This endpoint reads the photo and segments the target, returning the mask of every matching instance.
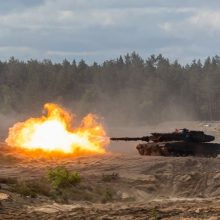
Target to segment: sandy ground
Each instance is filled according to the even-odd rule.
[[[2,200],[2,205],[0,211],[0,219],[188,219],[220,219],[220,158],[175,158],[153,157],[130,156],[120,155],[107,155],[96,157],[83,157],[76,159],[64,159],[59,161],[51,159],[47,161],[41,159],[35,160],[17,159],[6,162],[2,159],[0,170],[1,178],[16,177],[22,177],[24,179],[36,179],[45,173],[48,168],[61,164],[67,167],[71,170],[77,170],[83,177],[85,182],[89,181],[89,185],[93,187],[98,186],[114,189],[117,195],[117,199],[106,203],[86,201],[81,199],[74,201],[74,199],[67,203],[57,203],[51,199],[42,197],[36,198],[25,197],[12,192],[8,188],[7,184],[1,184],[1,192],[9,195],[9,199]],[[118,179],[108,182],[102,182],[103,174],[110,175],[114,172],[118,174]]]
[[[121,143],[117,153],[112,153],[102,156],[98,156],[71,158],[33,158],[17,154],[6,147],[8,146],[1,145],[0,150],[0,219],[93,219],[183,219],[220,219],[220,158],[176,157],[155,157],[139,156],[132,145],[123,143],[124,148],[128,149],[124,152],[120,151]],[[65,166],[71,171],[78,171],[82,177],[81,183],[73,189],[75,194],[67,201],[61,201],[40,194],[33,198],[29,196],[22,195],[12,189],[13,183],[8,180],[13,179],[19,179],[25,181],[39,181],[41,177],[45,175],[49,168],[58,166],[59,165]],[[219,124],[213,123],[209,126],[205,123],[193,123],[190,128],[202,128],[212,134],[218,134]],[[113,151],[117,151],[117,143],[110,146]],[[141,129],[136,131],[135,135],[141,135]],[[125,137],[131,134],[125,132]],[[121,131],[120,135],[124,135],[122,129]],[[176,127],[175,125],[171,125],[170,128]],[[113,130],[111,134],[116,135]],[[113,178],[116,173],[117,178]],[[110,197],[108,196],[111,191]]]

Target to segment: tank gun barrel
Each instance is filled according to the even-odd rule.
[[[115,141],[142,141],[149,142],[150,138],[149,136],[145,136],[141,137],[111,137],[110,140]]]
[[[113,137],[109,139],[112,141],[133,141],[158,142],[181,141],[190,142],[200,143],[205,142],[210,142],[214,140],[215,138],[214,136],[205,134],[204,133],[203,131],[196,131],[185,129],[180,129],[182,130],[181,132],[161,133],[151,133],[151,135],[150,136],[136,137]]]

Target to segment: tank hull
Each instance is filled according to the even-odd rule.
[[[217,157],[220,153],[220,144],[214,143],[204,143],[186,142],[179,141],[175,142],[171,142],[149,143],[138,144],[137,147],[136,147],[140,155],[159,156],[191,156],[212,157]]]

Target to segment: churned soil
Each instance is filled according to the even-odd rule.
[[[137,155],[113,154],[107,154],[103,156],[96,156],[72,158],[57,158],[53,157],[47,158],[37,158],[19,154],[8,147],[2,145],[0,155],[0,219],[211,219],[220,219],[220,158],[176,157],[145,157]],[[62,200],[58,197],[54,198],[46,194],[42,194],[42,189],[33,196],[15,190],[16,181],[25,181],[38,183],[50,167],[63,166],[72,171],[77,171],[82,178],[81,183],[70,191],[71,197]]]

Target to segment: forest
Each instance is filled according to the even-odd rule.
[[[54,102],[60,104],[69,109],[78,115],[82,116],[90,112],[97,114],[104,118],[106,122],[112,125],[132,125],[130,124],[143,125],[157,123],[170,120],[220,120],[220,56],[207,57],[202,63],[200,60],[193,60],[190,64],[182,65],[177,60],[173,62],[161,55],[152,55],[145,59],[134,52],[121,56],[116,59],[106,61],[101,64],[95,63],[88,65],[83,59],[79,62],[65,60],[61,63],[54,63],[50,60],[45,60],[41,61],[35,60],[21,61],[12,57],[7,61],[0,61],[0,114],[5,115],[21,114],[25,115],[36,114],[42,109],[43,104],[47,102]]]

